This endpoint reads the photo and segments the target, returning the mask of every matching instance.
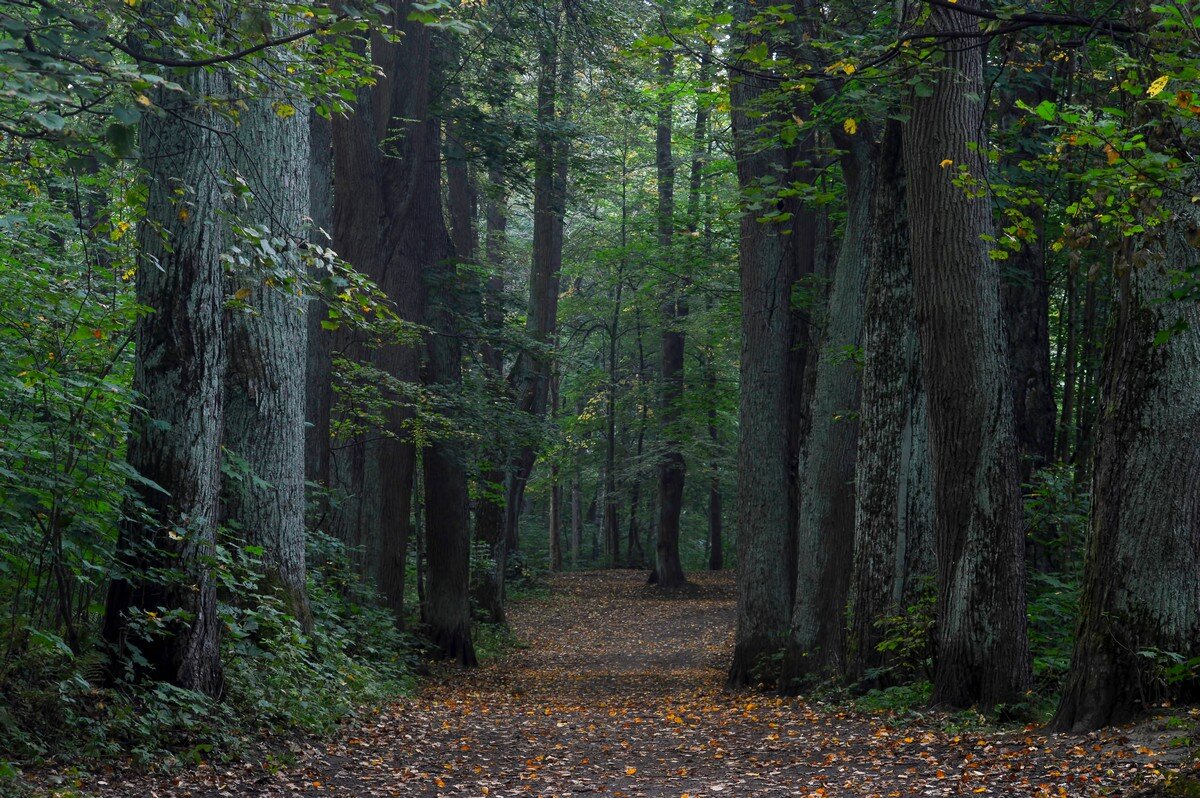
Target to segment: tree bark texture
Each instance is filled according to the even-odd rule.
[[[909,182],[908,198],[918,330],[928,403],[934,498],[935,547],[938,563],[937,658],[935,665],[934,702],[953,706],[992,705],[1020,700],[1030,682],[1030,665],[1026,630],[1023,520],[1006,351],[999,295],[999,273],[981,237],[994,231],[990,199],[985,192],[968,193],[952,181],[960,164],[967,166],[974,181],[985,180],[981,53],[977,47],[950,48],[929,97],[913,96],[911,117],[904,135],[904,163]],[[934,31],[953,34],[974,29],[974,19],[955,10],[934,8],[929,21]]]
[[[301,250],[306,244],[306,221],[310,208],[310,142],[307,103],[292,97],[267,97],[251,100],[233,133],[233,167],[251,193],[237,217],[239,225],[264,238],[248,272],[231,275],[228,294],[248,289],[247,308],[232,307],[226,314],[227,361],[223,445],[244,460],[246,472],[225,480],[224,518],[249,544],[260,547],[264,586],[279,591],[288,612],[307,629],[312,622],[306,591],[305,540],[305,417],[307,345],[306,303],[301,292],[306,273]],[[286,115],[276,112],[277,103],[288,103],[302,110]]]
[[[1167,652],[1188,659],[1200,655],[1200,307],[1193,299],[1163,301],[1175,285],[1168,270],[1196,268],[1198,251],[1186,238],[1200,228],[1200,215],[1185,199],[1176,201],[1176,217],[1161,229],[1163,260],[1154,259],[1119,276],[1119,298],[1106,350],[1097,421],[1090,537],[1085,566],[1082,614],[1066,686],[1051,729],[1080,732],[1123,722],[1171,692],[1193,698],[1200,688],[1194,674],[1169,688],[1157,672]],[[1155,341],[1157,334],[1182,325],[1164,344]]]
[[[226,121],[203,104],[191,104],[185,94],[156,90],[153,101],[171,114],[143,114],[140,132],[141,163],[147,178],[146,222],[139,229],[139,260],[136,282],[137,301],[153,311],[138,317],[133,388],[141,409],[134,412],[126,460],[144,481],[134,480],[116,545],[122,573],[108,585],[103,634],[115,654],[114,675],[121,676],[120,665],[134,648],[147,662],[133,674],[219,697],[223,684],[213,563],[219,507],[225,341],[222,329],[224,306],[222,255],[227,242],[219,211],[223,206],[220,171],[226,164],[221,139],[228,131]],[[176,79],[194,96],[223,95],[229,88],[220,71],[193,70]],[[162,568],[173,575],[165,580],[149,574]]]
[[[817,366],[801,485],[797,540],[796,592],[792,611],[790,637],[784,664],[782,689],[793,690],[809,678],[833,675],[844,665],[845,605],[849,590],[854,538],[854,474],[857,448],[860,375],[852,353],[861,345],[866,285],[871,265],[871,242],[876,233],[872,226],[872,198],[876,188],[876,148],[865,131],[843,143],[848,152],[841,159],[847,199],[847,218],[830,293],[826,325]]]
[[[912,267],[898,123],[891,122],[879,151],[870,240],[871,273],[868,279],[863,336],[863,364],[855,497],[854,560],[848,609],[849,623],[846,676],[852,682],[880,684],[887,680],[866,675],[893,664],[877,648],[883,637],[878,620],[901,613],[922,589],[924,579],[933,575],[932,509],[926,404],[913,308]]]

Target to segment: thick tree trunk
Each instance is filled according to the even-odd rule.
[[[845,607],[849,589],[853,553],[855,496],[854,481],[858,428],[857,417],[860,383],[858,367],[848,353],[857,350],[861,342],[866,285],[871,261],[871,242],[877,233],[872,226],[872,198],[876,189],[876,149],[865,130],[859,136],[840,143],[848,151],[841,159],[847,199],[847,218],[830,295],[825,332],[818,361],[803,471],[797,535],[797,574],[788,650],[784,662],[781,689],[794,691],[810,678],[833,675],[844,665]]]
[[[277,253],[260,261],[253,246],[242,246],[256,261],[230,276],[228,294],[248,290],[247,308],[233,307],[226,316],[227,362],[223,445],[244,461],[245,472],[225,478],[224,519],[248,544],[260,547],[264,587],[279,591],[288,612],[307,629],[312,622],[306,591],[305,546],[305,419],[307,327],[302,287],[306,275],[300,249],[305,245],[305,222],[310,210],[309,166],[311,153],[306,103],[291,97],[253,99],[240,117],[233,138],[233,168],[251,192],[247,203],[237,223]],[[274,107],[283,101],[302,108],[288,117],[277,113]]]
[[[999,293],[999,274],[982,238],[994,230],[989,196],[971,197],[952,182],[960,166],[967,166],[975,181],[986,178],[981,51],[975,47],[948,47],[943,69],[929,97],[914,96],[904,139],[917,318],[923,370],[928,397],[938,571],[937,655],[933,699],[950,706],[993,705],[1021,700],[1031,677],[1026,633],[1024,541],[1018,466]],[[975,19],[956,10],[934,8],[929,22],[934,31],[957,35],[975,29]]]
[[[668,286],[663,308],[663,330],[661,338],[662,422],[664,452],[659,471],[659,504],[660,512],[655,551],[656,555],[655,575],[659,587],[674,589],[687,583],[680,559],[680,526],[686,466],[682,451],[681,432],[684,376],[685,333],[680,325],[687,314],[687,302],[680,279],[673,274],[679,267],[671,260],[672,240],[674,233],[674,194],[675,168],[672,149],[673,105],[663,102],[658,111],[656,134],[656,162],[658,182],[658,241],[661,259],[666,266]],[[664,87],[670,84],[674,68],[674,54],[668,50],[659,59],[659,80]]]
[[[428,326],[422,380],[438,394],[454,394],[462,389],[462,353],[456,326],[457,305],[455,291],[458,271],[455,254],[444,220],[441,198],[440,122],[430,114],[433,43],[428,26],[408,20],[402,26],[404,37],[395,47],[390,82],[393,97],[387,143],[390,166],[384,173],[384,203],[390,211],[384,222],[383,239],[387,274],[418,283],[423,322]],[[477,663],[470,635],[470,531],[466,460],[461,439],[448,436],[434,438],[423,450],[426,550],[429,570],[424,620],[440,656],[470,667]],[[398,3],[396,19],[407,20],[412,3]],[[402,555],[381,567],[402,567]],[[402,539],[396,553],[403,555]]]
[[[898,123],[890,123],[879,152],[877,186],[873,199],[870,272],[865,308],[859,442],[855,479],[854,566],[848,605],[849,633],[846,676],[852,681],[869,684],[888,683],[886,678],[866,676],[892,665],[888,656],[877,648],[884,635],[876,622],[901,612],[917,597],[925,579],[934,573],[932,541],[932,502],[925,398],[913,308],[912,267]]]
[[[134,387],[140,409],[133,414],[126,461],[142,477],[129,483],[131,496],[121,525],[117,547],[121,575],[110,582],[105,609],[103,636],[112,647],[114,677],[124,676],[123,664],[134,650],[146,663],[132,667],[135,677],[164,681],[216,697],[223,688],[215,582],[212,571],[219,506],[225,340],[222,328],[224,305],[222,255],[226,246],[220,214],[222,206],[221,171],[226,165],[222,137],[227,133],[225,120],[204,104],[192,104],[187,97],[223,96],[229,88],[220,71],[194,70],[177,78],[190,93],[156,90],[153,100],[170,114],[143,114],[140,133],[141,162],[147,176],[146,222],[139,228],[139,265],[135,282],[138,303],[153,310],[137,319]],[[160,627],[146,619],[166,609]],[[164,581],[159,572],[176,574]]]
[[[417,456],[406,426],[413,416],[405,398],[387,389],[383,432],[371,429],[348,440],[336,440],[331,461],[331,481],[336,505],[330,519],[331,529],[352,549],[359,572],[374,578],[398,626],[404,623],[404,584],[407,543],[412,533],[412,501]],[[360,89],[353,116],[333,119],[334,157],[334,248],[342,258],[376,282],[393,302],[400,317],[411,322],[421,321],[421,271],[399,269],[387,259],[393,253],[382,238],[384,226],[404,205],[385,201],[385,181],[401,186],[406,178],[407,161],[401,157],[383,157],[383,146],[404,134],[403,98],[393,97],[393,89],[404,84],[385,78],[377,86]],[[415,346],[389,343],[375,350],[352,331],[342,330],[334,339],[340,355],[379,369],[400,382],[415,383],[419,378],[419,352]],[[373,60],[386,76],[392,76],[396,48],[376,36],[371,43]]]
[[[1190,659],[1200,655],[1200,306],[1194,300],[1164,301],[1175,285],[1168,270],[1195,268],[1196,250],[1186,237],[1200,226],[1200,214],[1185,201],[1176,203],[1178,218],[1162,228],[1164,260],[1153,260],[1120,275],[1119,303],[1107,347],[1097,426],[1091,531],[1085,569],[1082,615],[1066,687],[1051,729],[1080,732],[1125,721],[1171,692],[1194,697],[1200,688],[1194,674],[1165,690],[1160,672],[1166,660],[1144,655],[1148,651]],[[1178,329],[1163,345],[1155,342],[1160,332]],[[1126,243],[1126,257],[1134,248]]]
[[[747,207],[742,212],[739,245],[742,337],[740,379],[738,474],[738,606],[735,648],[728,679],[730,686],[748,685],[761,661],[784,648],[791,614],[794,551],[791,539],[789,500],[793,484],[789,475],[791,406],[796,357],[793,345],[792,289],[798,276],[796,248],[812,242],[797,242],[791,227],[757,221],[764,210]],[[793,159],[779,147],[762,147],[757,131],[764,97],[774,89],[773,82],[756,76],[752,69],[730,71],[730,94],[739,186],[748,200],[756,200],[760,182],[788,172]],[[752,4],[743,0],[735,4],[736,18],[745,22],[756,12]],[[755,45],[738,28],[738,52]],[[778,201],[762,198],[771,207],[778,207]]]

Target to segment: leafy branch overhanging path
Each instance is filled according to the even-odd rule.
[[[98,794],[106,796],[434,796],[690,796],[1056,796],[1129,795],[1134,785],[1149,780],[1173,757],[1165,750],[1170,732],[1117,730],[1085,736],[1045,735],[1036,730],[953,734],[940,729],[935,718],[927,726],[756,693],[726,693],[722,687],[731,644],[735,594],[730,574],[698,574],[686,595],[663,599],[635,572],[590,572],[555,576],[550,597],[516,604],[510,622],[523,645],[500,663],[470,673],[453,672],[430,681],[419,694],[352,728],[338,741],[303,752],[298,765],[272,774],[256,763],[235,767],[208,767],[170,782],[112,785]]]

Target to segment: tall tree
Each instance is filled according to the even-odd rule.
[[[1001,316],[998,269],[982,237],[993,233],[992,205],[987,192],[966,192],[953,180],[963,166],[975,181],[986,176],[983,107],[982,53],[978,47],[955,45],[978,34],[977,19],[960,8],[932,7],[927,32],[942,37],[942,62],[929,90],[915,92],[903,143],[914,273],[914,289],[923,373],[928,395],[938,593],[934,702],[955,706],[992,705],[1019,700],[1030,682],[1030,664],[1026,630],[1023,520],[1006,347]]]
[[[246,293],[246,307],[233,306],[226,318],[227,357],[224,446],[242,459],[245,468],[226,479],[224,517],[248,542],[260,548],[265,586],[280,592],[288,609],[307,629],[311,624],[306,585],[305,550],[305,422],[307,327],[303,289],[306,273],[302,252],[307,242],[305,226],[310,209],[310,142],[307,103],[290,96],[267,96],[251,100],[234,130],[232,166],[249,191],[234,230],[249,257],[232,276],[234,297]],[[292,59],[283,59],[265,69],[284,72]]]
[[[794,550],[788,497],[793,495],[790,473],[790,395],[794,393],[796,350],[793,344],[792,290],[798,278],[797,241],[790,226],[758,221],[766,209],[782,210],[772,186],[797,158],[778,143],[763,143],[759,121],[769,109],[774,83],[745,55],[759,43],[768,44],[760,27],[750,25],[757,7],[747,0],[735,2],[734,52],[739,56],[730,68],[730,98],[738,181],[743,197],[738,249],[742,300],[738,468],[738,610],[734,652],[728,680],[733,687],[748,684],[761,661],[783,649],[791,614]]]
[[[152,310],[137,319],[134,389],[141,410],[134,413],[126,460],[140,477],[130,481],[131,496],[121,524],[117,550],[122,569],[107,590],[103,635],[121,660],[136,651],[137,674],[217,697],[222,687],[214,560],[219,506],[225,341],[222,328],[224,305],[222,254],[228,241],[219,214],[223,204],[220,173],[226,162],[221,139],[228,134],[228,124],[207,99],[226,95],[229,87],[221,71],[190,69],[176,76],[185,93],[157,88],[151,98],[165,113],[141,115],[140,162],[147,179],[146,220],[139,228],[136,291],[138,302]]]
[[[677,588],[686,582],[680,558],[679,540],[685,473],[685,462],[681,448],[679,425],[681,421],[684,381],[685,334],[680,325],[687,312],[687,301],[671,255],[674,232],[674,196],[675,168],[672,144],[674,106],[670,101],[660,101],[656,129],[656,166],[658,181],[658,242],[662,259],[666,266],[668,286],[662,308],[664,328],[661,339],[662,421],[665,450],[659,472],[659,520],[656,544],[656,562],[653,579],[663,588]],[[658,78],[663,89],[668,91],[674,74],[674,52],[667,49],[659,58]]]
[[[886,654],[877,649],[884,635],[879,623],[883,618],[899,614],[917,598],[925,578],[933,575],[932,512],[926,406],[913,308],[912,264],[910,254],[899,122],[889,122],[878,152],[877,185],[872,202],[871,266],[864,315],[862,383],[859,438],[855,477],[854,564],[848,604],[849,623],[846,676],[858,682],[891,664]]]
[[[785,689],[792,689],[809,676],[834,674],[843,664],[845,640],[844,610],[849,588],[854,536],[854,475],[858,430],[859,370],[851,355],[861,344],[866,283],[871,263],[871,244],[878,232],[872,228],[872,199],[877,190],[877,147],[865,125],[855,136],[842,131],[838,143],[847,152],[841,159],[846,196],[847,216],[829,299],[825,331],[818,360],[803,470],[797,536],[796,590],[792,613],[790,637],[783,675]]]
[[[1193,297],[1172,300],[1172,270],[1193,271],[1198,263],[1194,241],[1188,241],[1200,227],[1200,215],[1187,200],[1194,187],[1173,202],[1175,217],[1157,241],[1123,241],[1115,322],[1109,334],[1099,399],[1089,541],[1085,567],[1082,614],[1066,686],[1051,728],[1079,732],[1125,721],[1156,697],[1154,652],[1189,660],[1200,655],[1200,425],[1200,306]],[[1195,672],[1175,689],[1195,691]],[[1139,249],[1162,255],[1161,261]],[[1164,343],[1162,334],[1176,330]]]
[[[432,114],[431,101],[435,66],[433,37],[428,25],[410,18],[413,3],[398,1],[394,7],[404,38],[389,47],[388,81],[392,98],[385,146],[388,164],[383,173],[384,216],[382,239],[385,255],[385,273],[409,286],[417,284],[418,318],[427,325],[422,381],[439,394],[461,391],[462,353],[457,327],[460,311],[455,286],[458,270],[454,249],[443,218],[440,121]],[[460,439],[435,435],[423,449],[425,529],[428,580],[423,615],[430,637],[442,656],[468,666],[477,663],[470,635],[469,573],[470,535],[466,458]],[[403,568],[402,555],[385,567]],[[396,551],[403,555],[402,538]]]

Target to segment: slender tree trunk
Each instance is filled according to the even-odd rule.
[[[878,232],[872,227],[872,198],[877,188],[876,150],[866,129],[859,136],[839,144],[848,151],[841,159],[847,199],[847,218],[829,300],[828,317],[818,362],[803,472],[797,534],[797,576],[787,656],[784,661],[782,689],[792,691],[812,676],[831,676],[844,666],[845,610],[851,575],[854,533],[854,477],[858,430],[857,414],[860,385],[858,366],[847,353],[857,350],[861,342],[866,285],[871,261],[870,243]]]
[[[1051,729],[1078,732],[1123,722],[1164,698],[1159,670],[1167,663],[1146,651],[1190,659],[1200,655],[1200,307],[1193,298],[1164,302],[1175,285],[1169,272],[1196,264],[1196,250],[1186,237],[1200,225],[1200,216],[1185,198],[1196,191],[1193,185],[1176,204],[1178,220],[1160,229],[1161,241],[1143,244],[1166,255],[1119,271],[1119,296],[1115,324],[1109,338],[1100,393],[1090,538],[1085,567],[1082,613],[1066,687]],[[1171,686],[1177,694],[1195,696],[1200,687],[1193,670],[1182,682]],[[1155,342],[1160,332],[1177,329],[1165,343]],[[1134,246],[1126,241],[1124,257],[1131,260]]]
[[[1020,483],[1028,485],[1034,472],[1050,463],[1054,457],[1056,407],[1050,366],[1049,289],[1045,260],[1045,221],[1042,207],[1033,203],[1027,210],[1035,236],[1035,241],[1028,241],[1005,262],[1001,293],[1002,309],[1007,337],[1010,368],[1010,387],[1013,397],[1014,429],[1020,460]],[[1003,126],[1015,132],[1000,165],[1018,181],[1036,173],[1022,167],[1038,156],[1035,131],[1029,129],[1041,121],[1035,116],[1019,110],[1015,102],[1020,99],[1030,108],[1052,98],[1049,75],[1042,75],[1043,82],[1013,91],[1007,100]],[[1040,552],[1033,561],[1046,559]]]
[[[569,150],[567,137],[557,129],[568,116],[574,64],[570,43],[558,41],[565,34],[561,20],[545,36],[539,49],[539,68],[537,90],[537,151],[534,168],[533,251],[527,333],[533,341],[548,348],[552,347],[557,326],[557,302],[562,256]],[[517,396],[519,409],[538,419],[545,415],[549,377],[553,356],[549,351],[527,352],[520,353],[510,375],[510,381]],[[510,466],[506,494],[506,541],[508,550],[516,549],[519,519],[526,485],[536,459],[536,448],[531,444],[522,448]]]
[[[867,673],[880,671],[893,663],[887,654],[877,649],[884,636],[877,622],[902,612],[917,597],[925,579],[934,573],[932,538],[932,502],[925,398],[913,307],[912,274],[899,124],[890,122],[879,151],[877,183],[872,209],[871,272],[868,281],[863,337],[862,386],[855,497],[854,560],[849,611],[848,677],[852,681],[871,684],[889,684],[888,676],[867,678]]]
[[[717,419],[717,392],[715,364],[710,362],[708,366],[708,382],[709,402],[707,424],[710,443],[712,450],[710,467],[708,513],[708,570],[713,571],[721,571],[724,565],[723,516],[719,453],[720,441]]]
[[[656,584],[666,589],[674,589],[686,583],[680,557],[680,518],[682,507],[686,464],[682,452],[681,432],[684,376],[685,333],[681,326],[687,314],[687,302],[681,281],[674,273],[679,267],[671,258],[674,229],[674,194],[675,168],[672,148],[673,104],[660,103],[656,131],[656,163],[658,179],[658,240],[661,260],[666,266],[668,286],[663,308],[663,328],[661,348],[662,425],[665,450],[659,472],[659,505],[660,513],[656,543]],[[667,50],[659,59],[659,79],[662,86],[669,86],[674,72],[674,53]]]
[[[571,482],[570,521],[570,552],[572,567],[578,569],[580,552],[582,545],[582,501],[580,481],[577,466]]]
[[[212,571],[219,507],[225,341],[222,329],[224,307],[222,255],[227,244],[219,215],[222,207],[221,172],[225,165],[221,138],[227,133],[225,120],[202,103],[192,104],[190,97],[222,96],[229,88],[220,71],[192,70],[176,78],[189,92],[154,91],[154,103],[170,114],[143,114],[140,133],[141,162],[147,177],[146,221],[139,229],[139,266],[136,278],[136,300],[153,311],[138,317],[133,388],[141,407],[133,415],[126,461],[142,478],[129,483],[131,496],[120,527],[117,551],[122,568],[108,588],[103,633],[114,655],[114,677],[123,676],[122,664],[134,649],[145,662],[132,666],[135,675],[218,696],[223,687],[215,581]],[[146,624],[147,612],[169,612],[158,629]],[[159,572],[176,573],[178,578],[160,579]]]
[[[320,299],[310,299],[307,312],[306,396],[305,403],[305,479],[323,492],[331,485],[330,456],[331,413],[333,397],[332,386],[332,333],[321,325],[327,320],[328,310],[326,303]],[[333,226],[333,146],[331,121],[322,117],[313,110],[309,115],[310,153],[309,189],[312,226],[310,238],[314,246],[325,248],[331,247]],[[328,504],[323,498],[314,505],[314,525],[324,525]]]
[[[562,570],[563,564],[561,541],[561,502],[562,490],[560,482],[560,471],[558,462],[556,458],[551,464],[551,490],[548,528],[550,569],[556,572]],[[552,379],[550,388],[551,416],[552,420],[557,420],[559,409],[560,394],[559,389],[559,376],[555,374]]]
[[[944,69],[928,97],[914,96],[904,142],[917,316],[923,371],[928,397],[938,571],[937,654],[933,701],[953,706],[992,705],[1020,700],[1031,680],[1026,631],[1024,541],[1019,476],[999,293],[999,274],[982,237],[993,232],[990,196],[970,197],[952,181],[959,166],[967,166],[975,180],[985,179],[982,60],[979,48],[950,48],[945,51]],[[933,31],[956,35],[974,29],[976,20],[957,10],[932,8],[930,24]],[[953,168],[939,166],[951,159]]]
[[[266,235],[265,242],[278,254],[259,261],[253,246],[243,246],[256,260],[232,276],[229,294],[247,290],[247,308],[233,307],[226,315],[227,367],[225,391],[224,446],[244,460],[245,472],[226,479],[224,518],[250,544],[260,548],[265,587],[279,591],[289,612],[307,629],[312,622],[306,591],[304,457],[307,327],[302,287],[306,272],[300,250],[305,245],[305,221],[310,209],[310,137],[306,103],[291,97],[252,99],[234,131],[233,167],[252,195],[238,217],[239,226]],[[284,117],[274,109],[283,101],[302,110]]]
[[[1070,455],[1070,444],[1074,437],[1075,425],[1075,396],[1077,385],[1077,367],[1078,359],[1076,309],[1078,302],[1077,288],[1078,280],[1076,267],[1070,267],[1067,273],[1066,300],[1066,341],[1064,357],[1064,386],[1058,432],[1057,457],[1058,462],[1068,462]]]
[[[478,576],[476,600],[487,617],[494,623],[503,622],[503,566],[507,551],[504,502],[505,474],[503,463],[507,453],[502,443],[487,449],[493,465],[482,476],[485,492],[476,512],[476,539],[488,547],[493,563],[486,573]],[[504,177],[498,166],[489,170],[490,192],[487,197],[485,246],[489,275],[485,296],[485,324],[489,335],[500,335],[504,324],[503,296],[504,290],[504,250],[507,234],[507,201],[503,193]],[[488,380],[499,390],[503,383],[504,353],[496,343],[488,342],[482,346],[483,361]]]

